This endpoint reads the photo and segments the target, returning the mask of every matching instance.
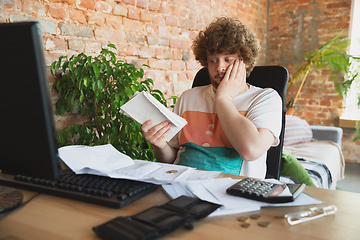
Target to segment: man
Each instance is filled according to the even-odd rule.
[[[246,79],[254,68],[259,49],[256,39],[251,31],[241,23],[239,19],[222,17],[217,19],[198,35],[193,44],[193,51],[197,60],[208,70],[211,84],[206,86],[193,88],[184,92],[175,105],[174,112],[186,119],[188,123],[177,136],[168,143],[163,140],[170,133],[170,123],[166,122],[157,125],[150,129],[151,119],[142,125],[142,129],[144,136],[153,146],[156,158],[162,162],[179,164],[194,167],[199,169],[223,171],[227,173],[253,177],[264,178],[266,173],[266,152],[270,146],[276,146],[279,142],[279,136],[281,128],[281,98],[274,89],[263,89],[247,84]]]

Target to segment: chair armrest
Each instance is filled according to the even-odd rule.
[[[334,142],[337,143],[340,148],[341,148],[341,142],[343,134],[343,129],[339,127],[329,126],[320,126],[312,125],[310,126],[313,133],[313,138],[317,140],[329,140]]]

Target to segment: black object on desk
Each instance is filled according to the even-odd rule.
[[[11,210],[21,204],[23,197],[22,193],[15,189],[7,187],[1,186],[0,187],[0,213],[2,213]]]
[[[143,197],[156,190],[157,186],[153,184],[131,180],[123,179],[115,179],[107,177],[94,175],[84,174],[78,175],[70,171],[64,171],[63,176],[57,180],[53,180],[33,177],[24,175],[18,175],[0,174],[0,184],[6,185],[17,188],[44,193],[57,196],[105,206],[115,208],[121,208]]]
[[[221,206],[217,204],[186,196],[181,196],[161,206],[155,206],[132,216],[126,217],[118,217],[98,226],[94,227],[93,230],[101,237],[106,240],[113,240],[117,239],[126,240],[147,240],[154,239],[165,236],[178,229],[184,227],[188,227],[191,222],[203,219]]]

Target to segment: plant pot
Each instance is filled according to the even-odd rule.
[[[286,111],[286,115],[290,115],[293,116],[295,112],[295,108],[292,107],[290,108]]]

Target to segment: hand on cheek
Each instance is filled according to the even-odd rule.
[[[216,96],[218,99],[221,98],[231,99],[231,100],[239,94],[247,90],[246,77],[246,68],[244,63],[240,60],[236,60],[233,64],[229,66],[223,79],[219,85],[216,92]]]

